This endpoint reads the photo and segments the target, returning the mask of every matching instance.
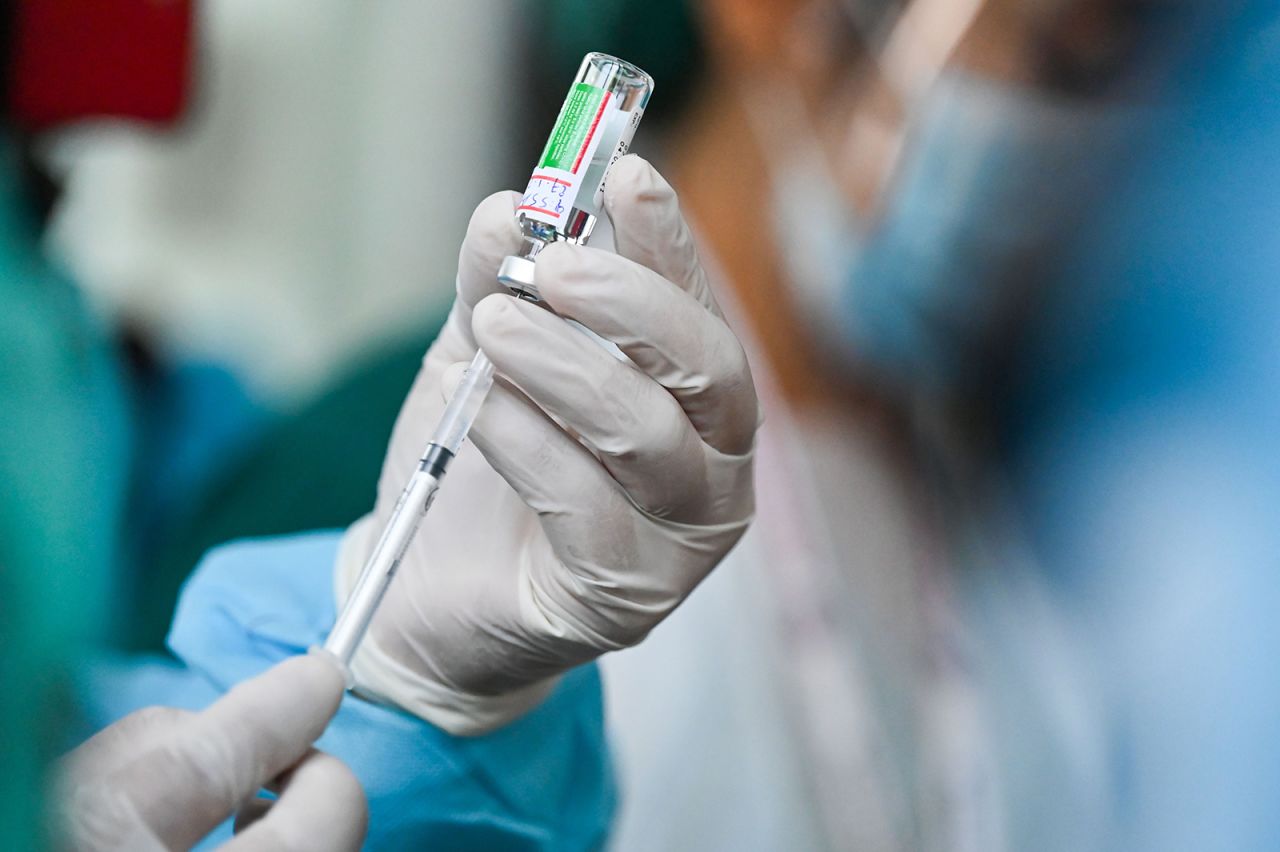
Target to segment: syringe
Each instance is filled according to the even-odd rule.
[[[654,86],[649,75],[627,62],[601,53],[587,54],[516,211],[523,238],[520,254],[503,259],[497,278],[521,299],[541,301],[534,277],[535,257],[547,245],[560,240],[580,245],[588,239],[603,204],[604,182],[610,166],[626,153]],[[432,503],[453,458],[457,455],[493,382],[494,367],[484,352],[478,350],[434,431],[418,465],[401,494],[379,540],[369,556],[322,649],[335,656],[350,673],[350,663],[413,538]]]
[[[446,408],[418,465],[397,501],[389,520],[324,644],[324,648],[348,666],[376,611],[406,550],[432,503],[451,461],[459,450],[493,382],[493,365],[482,351],[477,351],[460,384]]]

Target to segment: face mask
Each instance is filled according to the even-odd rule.
[[[884,213],[846,277],[841,311],[845,332],[857,355],[914,381],[949,382],[966,369],[1011,300],[1010,283],[1029,288],[1038,284],[1028,265],[1070,234],[1071,226],[1103,176],[1097,164],[1113,159],[1098,155],[1119,138],[1112,113],[1089,103],[1062,101],[958,73],[944,74],[919,106]]]
[[[858,255],[862,227],[858,217],[839,190],[839,185],[797,96],[780,86],[759,86],[745,98],[752,127],[764,150],[778,153],[769,159],[769,220],[788,289],[807,331],[826,347],[837,346],[843,332],[839,317],[847,276]]]
[[[856,262],[861,241],[861,224],[837,189],[834,180],[821,158],[821,152],[812,152],[806,156],[791,154],[779,164],[775,176],[772,218],[779,256],[800,316],[811,332],[829,346],[842,334],[838,318],[847,272]]]

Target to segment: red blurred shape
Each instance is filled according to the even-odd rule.
[[[16,5],[10,108],[17,124],[33,130],[84,118],[121,117],[166,125],[178,118],[184,107],[191,70],[193,31],[193,0],[20,0]]]

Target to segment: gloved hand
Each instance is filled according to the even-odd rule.
[[[720,314],[671,187],[643,160],[629,155],[613,166],[604,206],[614,226],[618,251],[553,244],[537,258],[537,285],[548,306],[616,344],[631,360],[619,360],[578,329],[541,307],[512,298],[495,278],[499,263],[521,245],[514,212],[520,194],[502,192],[483,201],[474,214],[460,253],[455,306],[400,412],[383,467],[374,512],[349,528],[336,561],[335,592],[344,601],[478,342],[493,362],[499,377],[469,435],[475,448],[463,448],[402,564],[352,666],[358,690],[388,700],[453,733],[474,734],[502,724],[531,708],[551,690],[559,673],[608,651],[637,643],[683,600],[741,537],[753,514],[752,456],[759,409],[744,350]]]
[[[337,662],[318,654],[290,659],[237,686],[202,713],[155,706],[133,713],[97,734],[62,760],[57,801],[67,848],[79,850],[165,850],[190,848],[237,809],[237,835],[223,850],[358,850],[367,828],[367,805],[359,783],[343,763],[310,747],[338,708],[344,684]],[[268,782],[280,794],[278,800],[250,799]]]

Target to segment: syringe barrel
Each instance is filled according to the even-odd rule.
[[[482,350],[478,350],[463,376],[432,435],[431,445],[437,446],[454,456],[458,453],[493,382],[494,367]]]
[[[612,165],[627,152],[654,87],[650,75],[626,61],[601,53],[590,53],[585,57],[517,208],[524,241],[519,255],[507,258],[499,269],[499,280],[523,297],[535,300],[539,297],[533,277],[533,258],[549,243],[561,240],[577,243],[587,241],[602,208],[606,178]]]
[[[439,478],[425,471],[417,470],[403,491],[381,536],[365,564],[334,625],[323,646],[324,650],[333,654],[345,667],[349,667],[354,654],[394,576],[406,550],[439,488]]]

